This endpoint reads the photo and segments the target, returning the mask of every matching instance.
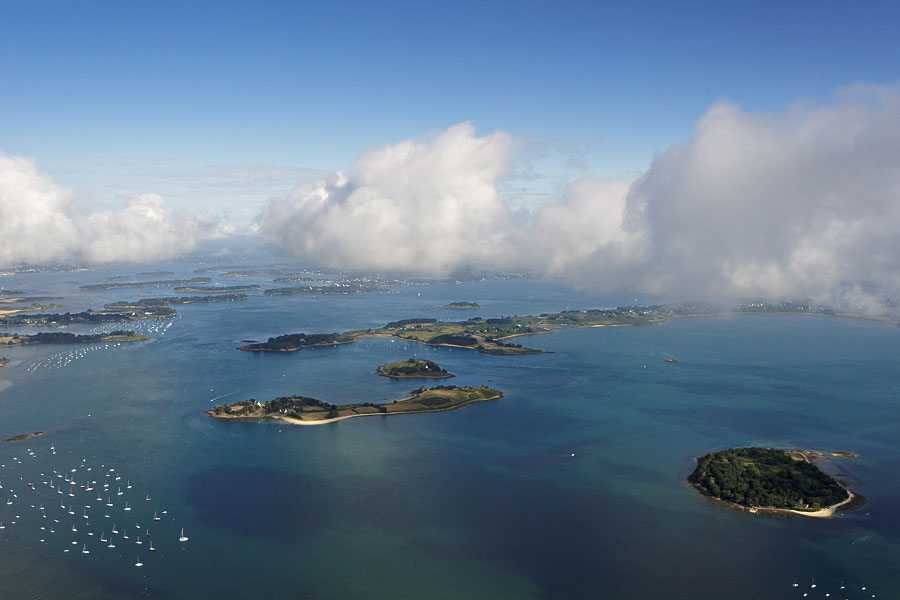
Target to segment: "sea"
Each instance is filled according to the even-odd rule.
[[[559,281],[489,280],[462,284],[396,286],[386,293],[339,296],[265,296],[257,289],[244,301],[176,306],[177,318],[128,324],[152,339],[133,343],[1,347],[9,363],[0,369],[0,439],[42,430],[42,436],[0,444],[0,598],[323,599],[679,599],[900,598],[900,327],[880,322],[807,316],[728,316],[674,319],[655,326],[570,329],[516,340],[545,354],[494,357],[462,349],[432,348],[385,338],[366,338],[354,344],[274,354],[237,352],[242,342],[288,333],[321,333],[383,326],[387,321],[415,317],[459,320],[643,304],[654,299],[579,290]],[[751,514],[715,504],[699,496],[686,482],[696,458],[714,450],[744,445],[850,453],[856,458],[834,457],[825,465],[866,498],[864,506],[829,519]],[[504,391],[504,398],[443,413],[366,417],[312,427],[210,419],[204,412],[219,403],[299,394],[335,403],[396,401],[426,381],[392,380],[374,375],[377,365],[411,357],[428,358],[456,375],[452,385],[487,385]],[[61,296],[62,311],[75,312],[145,293],[180,296],[167,287],[80,292],[79,285],[163,267],[186,279],[204,265],[181,263],[0,276],[0,286],[32,296]],[[268,277],[218,278],[215,283],[280,287]],[[477,301],[478,310],[440,309],[453,301]],[[64,331],[85,333],[121,327],[68,326]]]

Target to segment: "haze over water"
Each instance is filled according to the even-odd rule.
[[[274,355],[236,352],[241,341],[294,332],[327,332],[378,326],[408,316],[452,320],[631,304],[635,297],[592,295],[544,281],[491,281],[464,285],[399,287],[384,295],[266,297],[254,291],[248,301],[178,306],[179,318],[135,324],[153,339],[106,348],[71,345],[2,348],[10,362],[0,373],[12,385],[0,390],[0,438],[42,430],[46,435],[0,446],[0,592],[0,597],[317,598],[799,598],[815,577],[815,598],[847,584],[846,597],[899,597],[895,573],[900,572],[900,521],[894,508],[900,493],[900,422],[897,418],[900,328],[875,322],[811,317],[752,316],[673,320],[654,327],[573,329],[515,340],[551,354],[501,357],[372,338],[353,344]],[[696,457],[715,449],[751,445],[855,452],[857,459],[835,459],[834,464],[869,501],[863,508],[829,520],[756,516],[709,504],[684,483]],[[379,364],[412,356],[431,359],[457,376],[452,385],[488,385],[504,391],[505,398],[446,413],[359,418],[317,427],[211,420],[203,412],[217,403],[300,394],[336,403],[398,400],[421,382],[388,380],[373,374]],[[102,513],[71,533],[69,523],[84,518],[64,516],[52,537],[34,504],[62,513],[42,482],[51,471],[81,467],[114,468],[134,487],[134,514],[112,513],[120,527],[153,526],[154,554],[121,539],[112,550],[95,540],[106,525]],[[3,279],[4,288],[64,297],[71,312],[134,296],[135,290],[78,293],[77,287],[123,271],[17,275]],[[439,310],[438,305],[460,300],[480,302],[478,311]],[[178,265],[176,277],[190,277],[195,265]],[[155,526],[150,513],[164,508],[168,515]],[[14,505],[4,504],[10,487],[17,491]],[[272,288],[266,279],[240,279]],[[177,542],[182,527],[190,541]]]

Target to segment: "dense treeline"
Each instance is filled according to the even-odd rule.
[[[384,328],[394,328],[403,327],[409,325],[417,324],[436,323],[438,319],[432,318],[411,318],[407,319],[404,319],[387,323]]]
[[[442,334],[437,336],[433,337],[428,340],[428,344],[446,344],[462,346],[473,346],[479,343],[477,338],[469,336],[448,334]]]
[[[308,334],[300,333],[298,334],[288,334],[275,337],[270,337],[266,342],[251,344],[241,347],[241,349],[252,350],[287,350],[319,345],[327,345],[334,344],[339,342],[339,335],[334,333],[324,334]]]
[[[786,451],[764,448],[740,448],[714,452],[699,459],[697,467],[688,480],[705,494],[715,498],[749,507],[768,507],[792,509],[816,509],[836,504],[848,498],[848,493],[836,480],[805,460],[795,458]]]
[[[447,371],[434,362],[429,360],[411,358],[406,361],[391,363],[382,366],[381,368],[386,376],[413,376],[422,374],[435,376],[436,375],[448,375]]]

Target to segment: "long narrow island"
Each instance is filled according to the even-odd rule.
[[[262,403],[253,399],[241,401],[233,404],[222,404],[206,412],[210,417],[228,419],[274,419],[297,425],[319,425],[355,417],[384,415],[413,414],[454,410],[473,403],[495,400],[504,397],[501,391],[484,386],[478,387],[437,386],[433,388],[420,387],[404,399],[382,404],[368,402],[356,404],[334,405],[312,398],[300,396],[281,397]]]
[[[831,517],[838,508],[848,508],[857,496],[834,478],[821,470],[814,462],[821,455],[807,451],[750,447],[722,450],[708,454],[698,459],[697,467],[688,478],[689,483],[701,494],[715,501],[752,512],[780,512],[819,517]]]
[[[0,334],[0,345],[12,346],[17,345],[40,344],[108,343],[141,341],[151,339],[148,335],[137,334],[131,330],[117,330],[109,333],[93,334],[74,334],[66,332],[40,332],[32,335],[6,334]]]

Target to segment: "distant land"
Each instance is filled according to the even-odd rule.
[[[219,293],[223,294],[227,293],[242,292],[261,289],[259,285],[246,285],[224,286],[203,286],[197,285],[195,286],[187,286],[175,287],[172,291],[183,293]]]
[[[611,309],[568,310],[557,313],[546,313],[536,316],[512,316],[486,319],[474,317],[464,321],[438,321],[434,318],[409,318],[388,323],[382,328],[322,334],[287,334],[269,338],[266,342],[243,345],[238,350],[264,352],[292,352],[303,348],[350,343],[367,336],[386,336],[428,345],[465,348],[488,354],[533,354],[545,352],[502,341],[523,335],[544,333],[567,328],[590,327],[639,326],[655,325],[671,319],[728,315],[794,315],[798,314],[833,317],[868,318],[863,316],[839,313],[832,309],[793,301],[777,302],[753,301],[727,305],[719,303],[696,302],[645,306],[624,306]],[[873,319],[893,323],[892,319]]]
[[[454,376],[432,361],[413,358],[403,361],[398,361],[379,366],[376,371],[379,375],[391,378],[403,379],[410,378],[449,378]]]
[[[175,275],[173,271],[165,270],[156,270],[152,271],[140,272],[135,275],[138,277],[163,277]]]
[[[373,286],[353,284],[342,284],[338,283],[331,285],[324,285],[293,287],[287,287],[268,289],[264,290],[264,294],[269,296],[280,295],[313,295],[317,294],[324,295],[345,295],[363,293],[368,293],[385,292],[384,288],[377,286]]]
[[[461,301],[462,302],[451,302],[447,304],[438,306],[439,308],[454,309],[478,309],[482,307],[478,303]]]
[[[105,308],[115,310],[142,310],[147,308],[177,304],[210,303],[230,301],[245,300],[249,298],[246,294],[238,293],[240,294],[220,294],[205,296],[190,296],[147,298],[136,301],[120,301],[111,303],[104,305]]]
[[[334,405],[316,399],[299,396],[280,397],[263,403],[252,399],[232,404],[222,404],[206,412],[213,418],[235,419],[278,419],[290,424],[305,425],[318,425],[355,417],[384,415],[413,414],[454,410],[470,404],[502,398],[502,392],[486,387],[461,387],[440,386],[433,388],[422,387],[412,391],[409,397],[386,404],[377,404],[369,402],[358,404]]]
[[[167,318],[176,316],[176,312],[166,304],[159,305],[148,305],[140,307],[139,312],[135,312],[130,306],[101,311],[90,310],[77,313],[23,314],[0,316],[0,326],[10,327],[23,326],[54,326],[74,324],[90,324],[124,322],[129,322],[152,318]]]
[[[698,465],[688,480],[698,492],[716,501],[746,509],[752,511],[784,512],[823,517],[832,516],[839,507],[847,507],[855,497],[848,489],[813,463],[819,454],[806,451],[791,451],[752,447],[723,450],[708,454],[698,459]]]

